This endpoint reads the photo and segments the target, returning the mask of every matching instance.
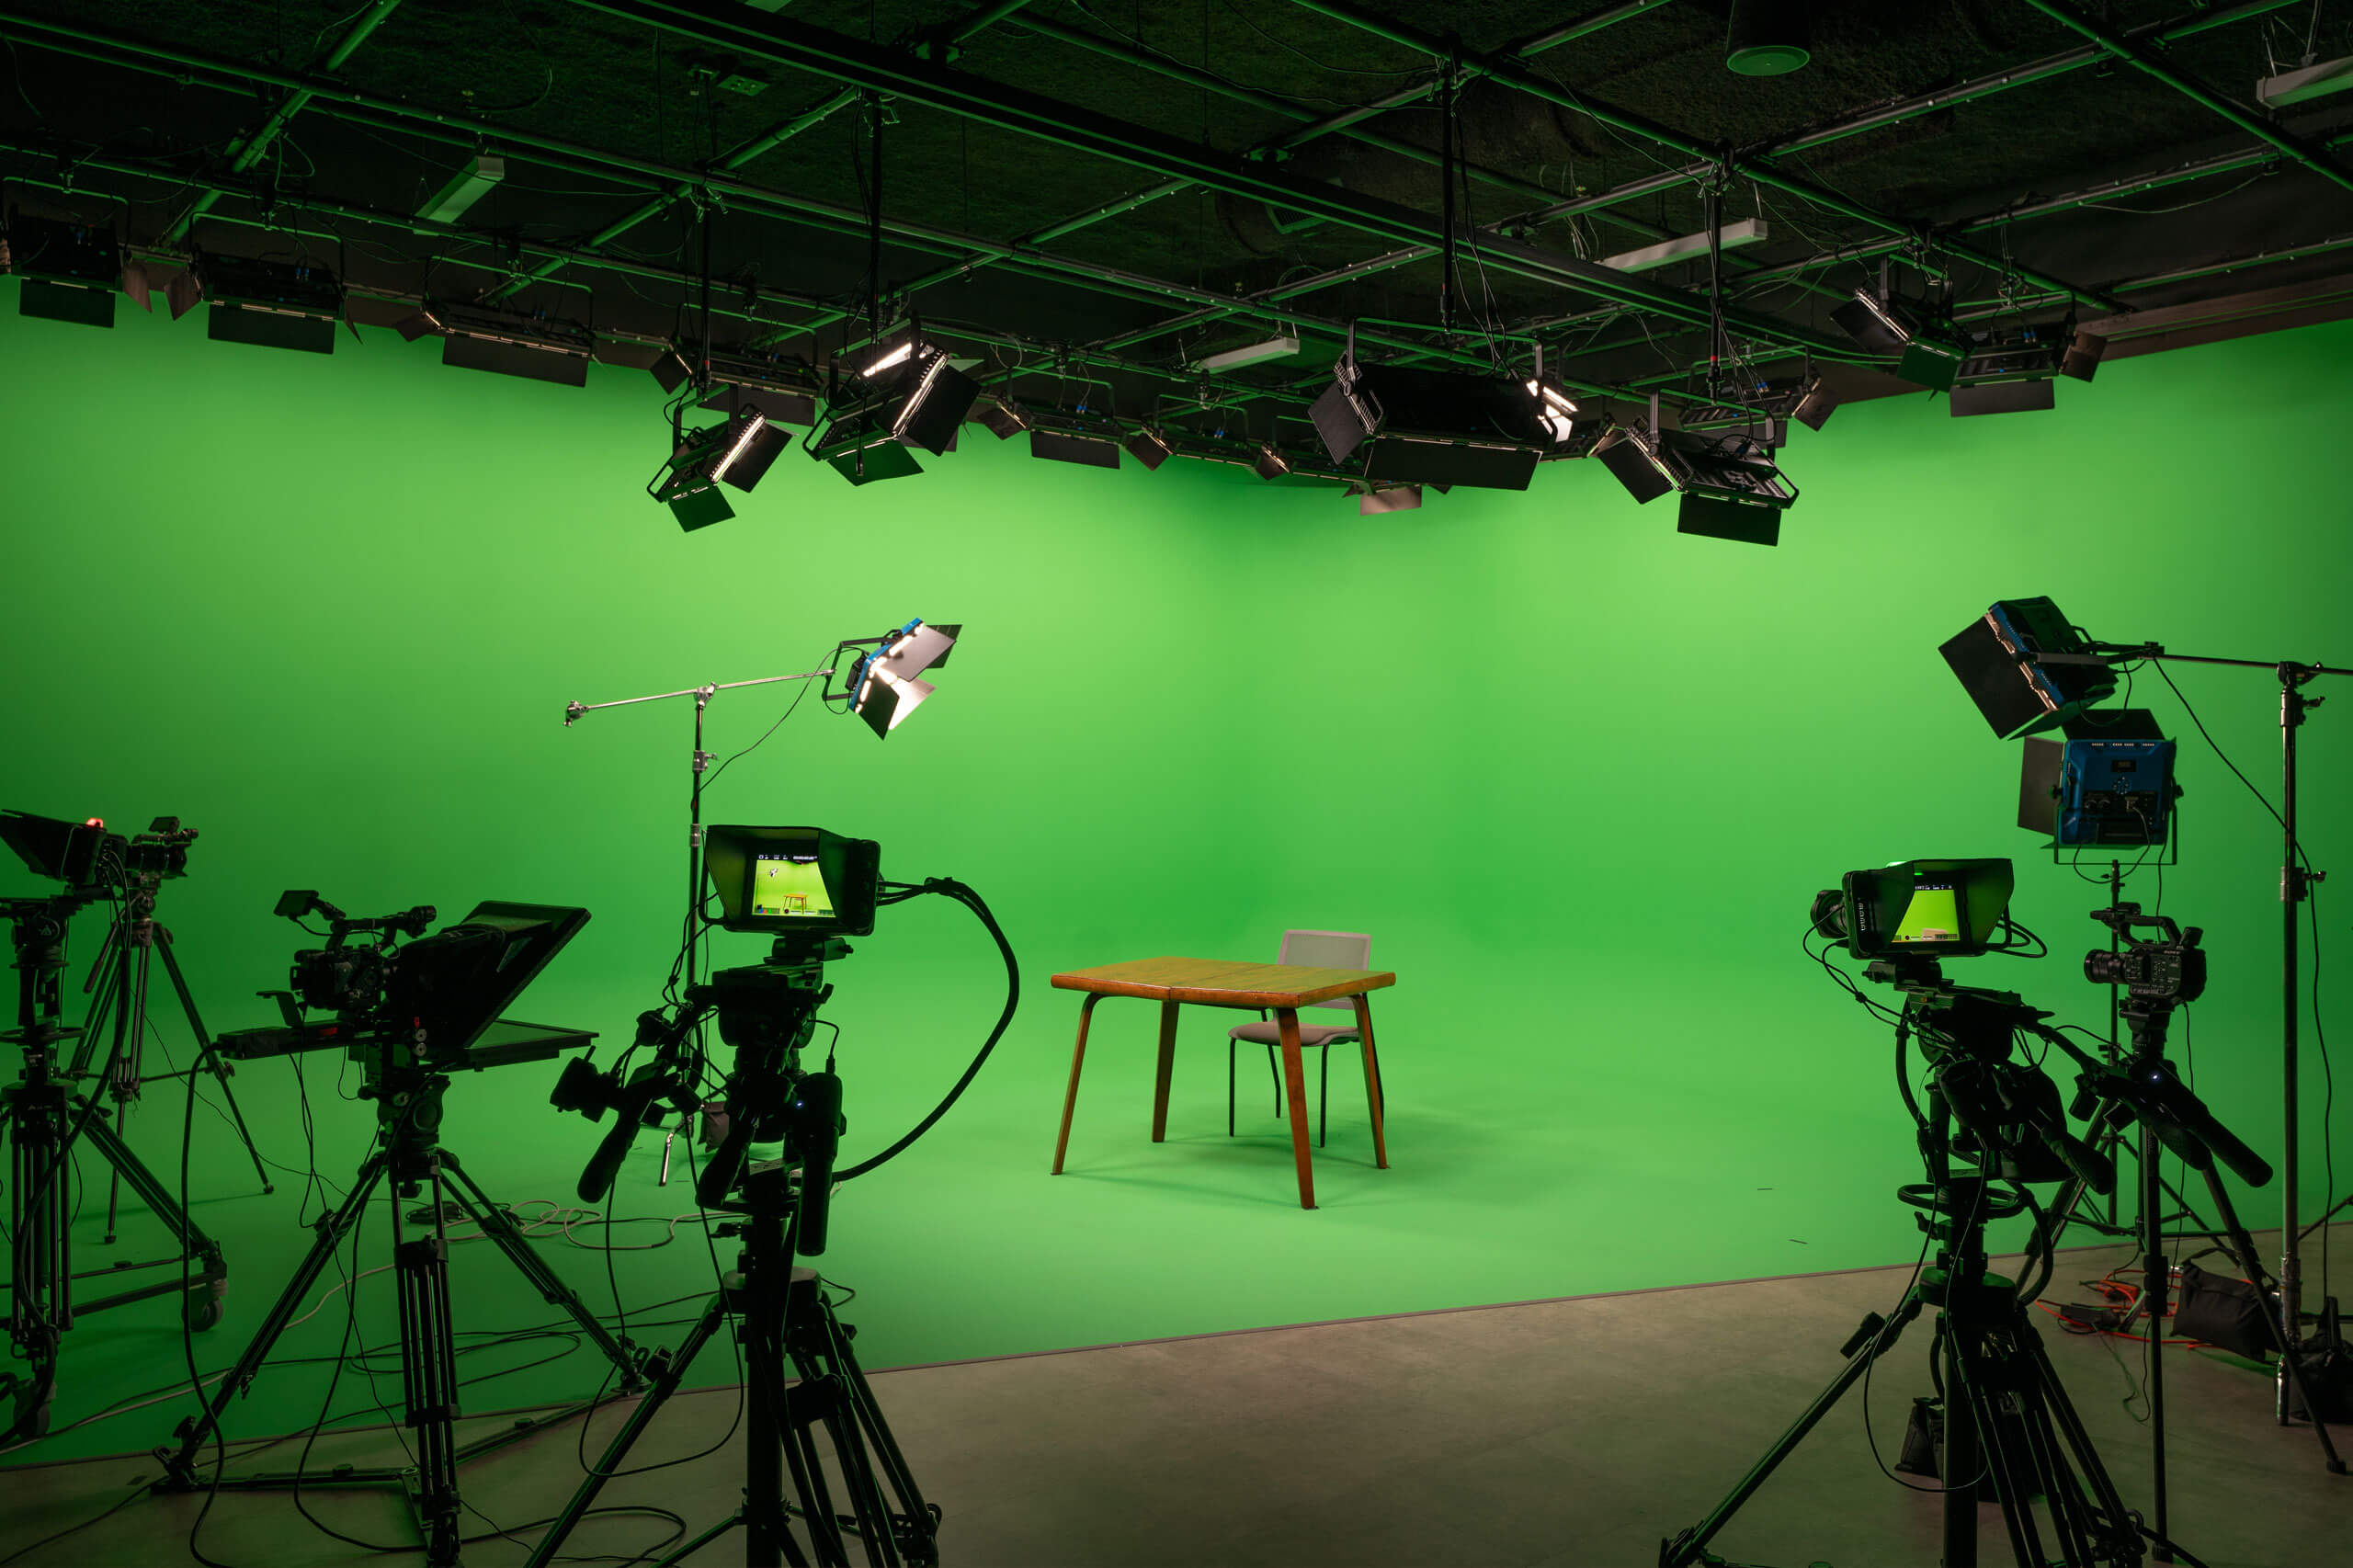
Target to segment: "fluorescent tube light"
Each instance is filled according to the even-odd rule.
[[[1625,272],[1640,272],[1709,254],[1709,233],[1701,232],[1602,258],[1599,265]],[[1721,247],[1725,250],[1770,240],[1769,225],[1763,220],[1751,219],[1726,225],[1722,230]]]
[[[426,222],[443,224],[455,223],[482,198],[504,179],[504,159],[498,155],[479,154],[456,172],[443,187],[416,214]]]
[[[1195,362],[1191,368],[1197,371],[1214,374],[1240,369],[1276,358],[1295,356],[1300,352],[1300,339],[1289,334],[1213,355]]]
[[[2258,103],[2266,108],[2275,109],[2353,88],[2353,57],[2318,63],[2258,80],[2254,93]]]

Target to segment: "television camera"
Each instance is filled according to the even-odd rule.
[[[324,915],[330,925],[324,947],[297,951],[290,971],[290,993],[267,994],[280,1000],[282,1009],[298,999],[301,1008],[358,1017],[379,1005],[391,977],[398,938],[421,937],[436,917],[435,907],[424,904],[390,916],[352,918],[312,890],[290,890],[281,896],[273,913],[300,924],[314,913]],[[299,1014],[288,1022],[299,1025]]]
[[[696,1110],[707,1072],[699,1031],[711,1019],[733,1057],[724,1078],[723,1131],[695,1181],[701,1207],[740,1216],[721,1232],[744,1238],[738,1262],[674,1354],[657,1358],[653,1388],[542,1538],[529,1563],[550,1565],[655,1413],[682,1384],[700,1346],[738,1319],[749,1433],[743,1508],[696,1540],[699,1545],[740,1524],[747,1532],[747,1562],[848,1564],[847,1536],[863,1540],[868,1562],[923,1568],[937,1562],[938,1508],[925,1502],[813,1270],[793,1260],[825,1251],[839,1139],[846,1127],[839,1076],[801,1062],[831,989],[824,966],[852,953],[846,937],[871,932],[878,904],[930,890],[969,901],[1003,947],[1003,937],[970,889],[944,881],[882,892],[877,844],[811,827],[712,825],[701,866],[724,930],[771,936],[767,961],[720,970],[668,1005],[642,1014],[632,1050],[653,1054],[631,1071],[629,1054],[601,1074],[579,1060],[568,1065],[551,1097],[557,1108],[616,1119],[585,1169],[577,1189],[585,1202],[604,1199],[639,1128]],[[852,1510],[837,1513],[813,1435],[822,1423]],[[753,1144],[780,1143],[780,1158],[752,1160]],[[805,1557],[792,1534],[796,1517],[810,1534]]]
[[[107,832],[103,820],[94,816],[78,823],[12,810],[0,812],[0,836],[33,871],[96,897],[109,890],[185,876],[188,846],[199,835],[195,829],[183,828],[177,816],[156,816],[146,832],[131,836]]]

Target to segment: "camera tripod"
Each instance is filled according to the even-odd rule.
[[[0,899],[0,917],[8,920],[19,983],[16,1028],[0,1036],[23,1054],[18,1082],[0,1091],[0,1133],[10,1142],[9,1233],[13,1239],[7,1331],[29,1370],[0,1375],[0,1390],[13,1403],[6,1434],[14,1440],[45,1435],[54,1397],[60,1337],[82,1315],[168,1294],[184,1294],[184,1320],[195,1331],[219,1323],[227,1274],[222,1248],[195,1223],[168,1188],[123,1142],[98,1098],[72,1088],[73,1073],[59,1071],[58,1048],[87,1038],[85,1030],[61,1025],[61,982],[71,920],[96,894],[79,890],[41,899]],[[119,1187],[124,1180],[172,1233],[178,1250],[171,1258],[74,1275],[72,1268],[73,1154],[84,1140],[106,1160]],[[117,1002],[115,1050],[119,1060],[127,1031],[144,1028],[145,945],[123,944],[106,996]],[[188,1261],[197,1264],[194,1277],[172,1278],[77,1303],[74,1280]],[[212,1049],[189,1002],[188,1014],[202,1053]],[[185,1003],[188,994],[165,946],[165,965]],[[116,1239],[111,1201],[106,1241]]]
[[[1930,1372],[1943,1408],[1942,1562],[1946,1568],[1974,1568],[1979,1560],[1978,1501],[1990,1490],[2018,1568],[2044,1568],[2043,1525],[2069,1568],[2129,1568],[2142,1562],[2143,1525],[2127,1510],[2050,1361],[2014,1281],[1989,1271],[1984,1238],[1986,1223],[2027,1211],[2026,1182],[2067,1176],[2105,1191],[2113,1182],[2112,1165],[2068,1131],[2055,1087],[2038,1067],[2009,1060],[2018,1030],[2042,1032],[2043,1014],[2011,994],[1947,984],[1934,959],[1898,954],[1872,961],[1865,976],[1906,994],[1897,1036],[1900,1049],[1916,1032],[1931,1062],[1925,1112],[1914,1104],[1908,1079],[1902,1085],[1915,1114],[1927,1181],[1897,1189],[1938,1249],[1888,1318],[1870,1313],[1841,1349],[1847,1364],[1704,1520],[1661,1543],[1660,1568],[1723,1563],[1708,1544],[1927,1306],[1937,1308]],[[1977,1168],[1956,1171],[1956,1153]]]
[[[745,1241],[739,1261],[675,1352],[656,1355],[652,1386],[529,1558],[530,1568],[549,1565],[670,1396],[677,1391],[698,1353],[733,1318],[744,1349],[745,1479],[743,1507],[660,1559],[665,1566],[680,1562],[740,1525],[746,1530],[746,1565],[843,1568],[850,1562],[846,1534],[862,1540],[867,1562],[883,1568],[926,1568],[937,1562],[938,1509],[926,1504],[850,1348],[851,1328],[839,1323],[823,1295],[813,1268],[794,1267],[791,1181],[782,1163],[763,1163],[745,1172],[739,1201],[722,1205],[746,1217],[731,1230]],[[851,1514],[838,1517],[814,1429],[823,1426]],[[797,1517],[810,1536],[805,1552],[790,1528]]]
[[[852,950],[835,935],[779,936],[766,963],[725,970],[689,988],[672,1017],[642,1017],[638,1043],[659,1048],[655,1062],[629,1080],[568,1072],[554,1102],[596,1116],[616,1108],[620,1119],[585,1170],[579,1189],[585,1202],[601,1199],[646,1112],[665,1100],[684,1113],[699,1073],[699,1051],[688,1045],[711,1012],[735,1056],[724,1099],[726,1131],[698,1176],[695,1191],[702,1208],[744,1215],[724,1232],[745,1239],[738,1263],[674,1353],[657,1357],[654,1388],[626,1422],[529,1558],[530,1568],[545,1568],[685,1376],[699,1351],[733,1317],[743,1346],[746,1472],[743,1507],[661,1559],[672,1565],[742,1525],[748,1568],[848,1568],[847,1533],[860,1539],[870,1568],[929,1568],[937,1562],[938,1508],[926,1504],[849,1347],[853,1330],[836,1321],[813,1269],[794,1267],[794,1256],[824,1252],[841,1119],[841,1082],[832,1072],[804,1073],[799,1063],[820,1006],[831,994],[823,966]],[[823,1425],[852,1513],[838,1517],[813,1428]],[[749,1162],[754,1141],[782,1141],[788,1160]],[[798,1517],[810,1536],[806,1553],[790,1528]]]
[[[125,893],[94,967],[91,984],[100,985],[70,1065],[73,1077],[89,1077],[97,1043],[111,1022],[111,1047],[103,1074],[107,1094],[114,1102],[114,1131],[119,1139],[126,1130],[128,1109],[147,1081],[211,1074],[224,1099],[236,1131],[266,1196],[275,1191],[230,1084],[231,1070],[214,1051],[174,951],[172,932],[153,916],[163,872],[133,866],[125,870]],[[188,1068],[153,1075],[143,1072],[151,957],[159,956],[199,1051]],[[115,1242],[123,1173],[119,1166],[110,1181],[104,1242]]]
[[[531,1246],[510,1215],[472,1180],[439,1138],[448,1074],[406,1061],[404,1048],[389,1042],[360,1047],[368,1073],[359,1095],[378,1102],[378,1147],[363,1161],[342,1205],[315,1222],[317,1239],[235,1365],[194,1415],[176,1428],[177,1446],[154,1450],[165,1470],[156,1490],[251,1489],[394,1484],[405,1491],[426,1540],[427,1562],[438,1567],[459,1562],[460,1498],[456,1469],[463,1461],[594,1407],[601,1399],[510,1426],[465,1446],[456,1443],[452,1427],[460,1414],[448,1271],[448,1216],[474,1223],[548,1302],[560,1306],[622,1375],[614,1398],[642,1387],[638,1358],[631,1346],[615,1338]],[[388,1180],[406,1425],[417,1434],[414,1466],[200,1478],[196,1470],[199,1452],[219,1427],[229,1401],[245,1392],[380,1186]],[[588,1039],[580,1033],[501,1020],[487,1038],[506,1061],[544,1059]],[[256,1030],[249,1048],[226,1036],[222,1047],[233,1054],[267,1055],[322,1042],[298,1030]],[[428,1195],[429,1231],[413,1239],[404,1227],[404,1209],[422,1193]]]

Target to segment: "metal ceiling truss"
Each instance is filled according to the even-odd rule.
[[[726,199],[765,215],[860,235],[868,232],[868,214],[744,179],[584,145],[374,96],[324,79],[279,72],[183,49],[126,39],[50,19],[0,11],[0,36],[97,61],[191,80],[210,75],[208,85],[232,92],[254,85],[310,92],[313,112],[471,150],[485,144],[525,154],[551,168],[660,190],[679,187]],[[954,256],[957,273],[982,258],[1125,300],[1219,307],[1274,324],[1295,324],[1340,335],[1348,324],[1258,305],[1254,301],[1014,244],[999,244],[904,219],[884,219],[883,230],[897,240]],[[1359,332],[1359,340],[1404,351],[1425,351],[1449,362],[1485,368],[1487,356],[1390,334]],[[1607,394],[1615,389],[1576,381],[1577,390]],[[1704,302],[1683,296],[1684,302],[1704,311]]]
[[[1745,151],[1747,159],[1765,161],[1801,154],[1836,142],[2023,85],[2052,79],[2109,59],[2108,51],[2095,44],[2060,52],[2029,63],[1922,95]],[[1626,202],[1689,187],[1720,174],[1723,165],[1710,155],[1679,168],[1643,176],[1604,191],[1515,214],[1482,226],[1495,233],[1529,230],[1563,218],[1605,213]],[[2195,13],[2135,30],[2130,37],[2166,43],[2296,5],[2301,0],[2253,0],[2234,6]],[[1427,259],[1434,252],[1411,246],[1288,284],[1281,290],[1255,297],[1274,301],[1298,298]],[[1875,256],[1924,244],[1934,247],[1945,226],[1897,231],[1893,237],[1844,252],[1846,257]],[[1205,313],[1175,318],[1155,326],[1099,340],[1097,346],[1111,351],[1129,349],[1153,337],[1202,324],[1215,317]],[[1744,273],[1744,281],[1807,270],[1804,266],[1756,268]],[[1586,312],[1583,320],[1607,312]]]
[[[374,224],[493,249],[512,248],[516,255],[662,283],[685,290],[699,285],[699,276],[588,247],[506,239],[403,212],[321,199],[269,200],[273,194],[263,182],[199,177],[131,160],[93,154],[72,159],[69,171],[76,176],[94,172],[197,189],[215,199],[242,201],[255,210],[247,214],[216,207],[207,211],[210,221],[339,244],[349,240],[340,230],[311,225],[316,220]],[[1199,379],[1188,372],[1069,345],[1049,343],[998,330],[927,316],[925,325],[944,338],[998,345],[1056,360],[1192,389]],[[806,333],[807,324],[779,321],[774,315],[714,302],[711,314],[768,332]],[[771,289],[763,292],[762,302],[814,312],[831,309],[826,301]],[[43,162],[53,158],[55,149],[0,141],[0,156]],[[127,248],[143,256],[185,265],[192,254],[165,244],[131,243]],[[351,294],[395,302],[419,303],[423,294],[349,284]],[[597,329],[598,340],[650,347],[669,347],[668,340],[642,334]],[[102,194],[83,184],[19,176],[18,183],[44,186],[75,195]],[[496,274],[511,271],[490,261],[444,257],[445,265]],[[1002,381],[1013,371],[983,377],[985,382]]]
[[[1264,162],[1231,156],[1159,132],[836,33],[710,0],[574,0],[589,9],[786,68],[805,71],[1060,146],[1129,165],[1404,244],[1438,247],[1438,223],[1415,209],[1286,176]],[[1491,268],[1622,302],[1687,324],[1706,325],[1711,319],[1709,302],[1699,296],[1496,235],[1474,232],[1463,248]],[[1856,357],[1853,345],[1772,318],[1733,310],[1727,324],[1740,333],[1838,358]]]

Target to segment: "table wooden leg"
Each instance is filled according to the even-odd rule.
[[[1305,1103],[1301,1040],[1296,1010],[1278,1007],[1275,1012],[1282,1051],[1284,1076],[1302,1207],[1310,1210],[1316,1208],[1313,1194],[1310,1144],[1305,1123]]]
[[[1179,1004],[1172,1000],[1162,1003],[1158,1049],[1152,1137],[1154,1142],[1165,1142],[1167,1108],[1171,1085]]]
[[[1381,1084],[1369,998],[1366,994],[1358,994],[1354,999],[1377,1167],[1387,1168],[1385,1143],[1383,1095]]]
[[[1092,1012],[1101,994],[1089,993],[1083,1002],[1073,1061],[1051,1174],[1062,1174]]]

